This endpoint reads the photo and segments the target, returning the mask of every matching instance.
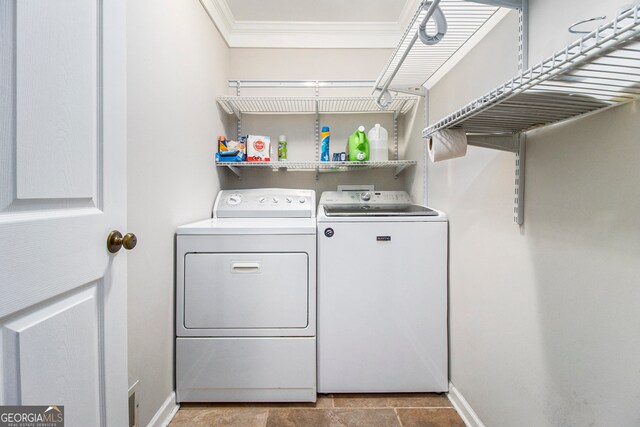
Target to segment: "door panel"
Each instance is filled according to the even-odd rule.
[[[6,321],[0,328],[2,339],[2,358],[4,362],[5,393],[4,400],[5,404],[18,405],[24,402],[39,402],[64,403],[67,408],[65,421],[71,425],[80,425],[89,421],[93,425],[100,426],[100,360],[99,355],[101,342],[98,293],[99,283],[94,283],[79,292],[39,306],[28,312]],[[46,352],[46,362],[41,357],[42,351]]]
[[[46,0],[0,1],[0,284],[2,291],[0,305],[0,404],[47,405],[65,405],[66,426],[86,426],[127,425],[126,310],[126,254],[111,254],[106,251],[106,237],[113,228],[126,232],[126,177],[121,172],[126,163],[125,0]]]
[[[96,171],[96,145],[98,134],[98,106],[99,94],[98,75],[99,51],[98,4],[97,0],[65,0],[43,2],[39,0],[21,0],[16,3],[16,99],[17,199],[90,198],[95,197]]]

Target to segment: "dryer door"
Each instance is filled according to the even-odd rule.
[[[185,257],[184,314],[184,326],[189,329],[218,329],[305,328],[308,324],[308,270],[309,262],[307,253],[188,253]]]

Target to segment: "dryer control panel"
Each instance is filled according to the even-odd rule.
[[[311,218],[315,216],[315,194],[314,190],[280,189],[268,188],[270,189],[258,189],[224,190],[220,191],[216,199],[213,210],[213,218]]]

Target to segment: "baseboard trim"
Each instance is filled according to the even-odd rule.
[[[447,396],[467,427],[485,427],[484,423],[480,419],[473,409],[455,386],[450,381],[449,386],[449,392]]]
[[[174,391],[172,391],[151,420],[148,425],[148,427],[164,427],[168,426],[178,410],[179,406],[176,401],[176,395]]]

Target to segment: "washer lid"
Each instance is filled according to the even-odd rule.
[[[392,205],[345,205],[323,206],[324,210],[325,216],[330,217],[384,217],[407,216],[439,216],[438,212],[424,206],[412,204]]]

